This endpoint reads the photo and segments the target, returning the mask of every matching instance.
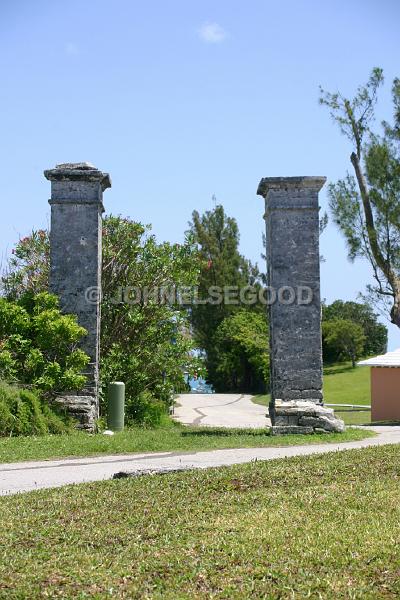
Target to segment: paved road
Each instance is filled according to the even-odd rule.
[[[182,394],[177,399],[177,406],[175,409],[174,418],[184,424],[217,427],[248,428],[262,428],[270,426],[270,420],[266,418],[267,409],[263,406],[255,404],[251,401],[251,395],[231,394]]]
[[[245,463],[257,460],[268,460],[299,455],[319,454],[334,451],[395,443],[400,443],[400,427],[368,427],[378,433],[377,437],[360,441],[337,444],[325,444],[285,447],[232,449],[201,452],[163,452],[159,453],[109,456],[90,458],[10,464],[0,464],[0,495],[7,495],[43,488],[59,487],[67,484],[88,482],[109,479],[119,472],[140,474],[144,471],[158,472],[167,470],[214,467]]]

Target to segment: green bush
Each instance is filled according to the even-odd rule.
[[[146,426],[153,427],[160,425],[167,412],[166,405],[163,401],[156,399],[148,390],[140,393],[137,397],[130,399],[128,397],[126,404],[126,412],[127,424],[142,424]]]
[[[82,372],[90,359],[78,346],[82,336],[86,335],[86,330],[79,326],[75,316],[62,314],[59,308],[57,297],[45,292],[35,295],[27,292],[16,301],[0,298],[0,378],[11,383],[32,384],[41,391],[49,394],[80,389],[84,386],[86,379]]]
[[[223,320],[216,329],[213,338],[213,348],[209,352],[209,356],[213,361],[213,382],[217,391],[225,392],[238,391],[249,393],[266,393],[269,383],[269,375],[268,326],[264,313],[240,309]]]
[[[0,381],[0,436],[41,435],[48,433],[58,434],[68,431],[69,425],[58,415],[51,409],[45,401],[40,399],[38,395],[31,391],[14,387]]]

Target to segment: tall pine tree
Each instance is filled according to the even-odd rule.
[[[202,216],[195,210],[192,215],[192,221],[189,225],[191,234],[197,244],[201,260],[201,271],[198,296],[200,300],[211,298],[211,302],[193,304],[191,310],[191,321],[197,345],[206,352],[206,363],[210,381],[215,382],[218,359],[214,337],[218,327],[224,320],[240,309],[255,310],[264,310],[259,304],[254,304],[243,307],[238,303],[230,303],[223,300],[218,302],[216,293],[213,297],[213,291],[221,291],[228,286],[233,286],[239,290],[250,286],[259,287],[259,273],[257,268],[239,252],[239,243],[240,239],[238,225],[234,218],[227,216],[222,205],[216,205],[215,209],[205,212]]]

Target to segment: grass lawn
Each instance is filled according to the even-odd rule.
[[[94,483],[1,498],[0,547],[0,599],[76,598],[235,599],[256,598],[271,599],[296,598],[351,599],[392,599],[400,597],[400,447],[392,445],[311,457],[301,457],[222,468]]]
[[[371,424],[371,410],[352,410],[348,409],[338,410],[334,407],[335,415],[343,419],[346,425],[366,425]]]
[[[358,430],[350,430],[342,434],[317,434],[305,437],[301,435],[281,436],[270,436],[267,429],[252,430],[228,429],[218,429],[206,427],[186,427],[168,420],[165,426],[153,429],[147,429],[139,427],[126,430],[111,437],[99,434],[91,435],[81,432],[76,432],[66,435],[55,435],[6,438],[0,438],[0,463],[78,456],[89,456],[105,454],[117,454],[138,452],[167,451],[198,451],[222,448],[278,446],[297,445],[312,443],[347,441],[361,439],[373,435],[369,432]]]
[[[324,389],[324,402],[328,404],[370,405],[371,400],[370,395],[370,369],[363,367],[352,368],[351,363],[339,363],[324,367],[324,377],[323,381]],[[334,408],[336,414],[345,421],[346,425],[361,424],[369,424],[371,421],[371,415],[370,411],[358,411],[354,412],[346,410],[340,411]],[[267,395],[258,395],[253,398],[253,402],[267,406],[270,400],[269,394]]]
[[[358,367],[352,368],[350,363],[342,363],[331,366],[324,367],[324,401],[327,403],[337,404],[370,405],[371,401],[370,390],[370,368],[366,367]]]

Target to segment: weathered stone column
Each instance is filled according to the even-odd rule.
[[[100,171],[88,163],[64,163],[44,172],[45,177],[51,181],[51,198],[49,202],[51,207],[50,258],[50,290],[60,297],[60,306],[63,312],[77,315],[79,323],[89,332],[82,342],[81,347],[90,357],[91,361],[87,371],[87,385],[79,395],[70,394],[59,398],[59,403],[65,406],[70,414],[79,420],[79,427],[91,430],[98,415],[98,382],[99,360],[102,233],[103,191],[112,186],[109,175]]]
[[[265,198],[267,272],[271,303],[269,309],[271,378],[271,396],[270,413],[273,433],[311,433],[315,430],[337,431],[344,428],[343,422],[335,418],[332,409],[323,408],[322,381],[319,230],[319,214],[318,193],[326,181],[325,177],[275,177],[261,179],[257,193]]]

